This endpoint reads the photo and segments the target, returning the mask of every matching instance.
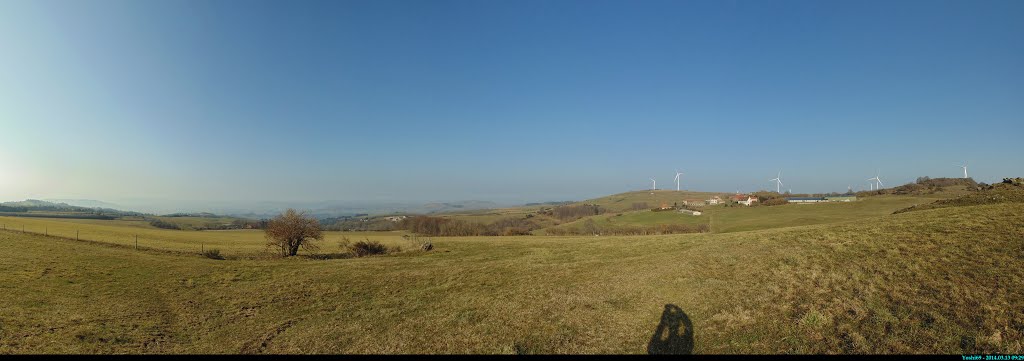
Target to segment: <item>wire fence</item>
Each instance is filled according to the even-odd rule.
[[[41,236],[56,239],[84,242],[133,250],[183,255],[197,255],[220,257],[220,259],[266,259],[281,256],[278,252],[271,249],[263,242],[255,243],[248,239],[222,239],[214,241],[192,240],[181,238],[155,237],[145,232],[134,233],[126,232],[111,234],[111,231],[97,230],[86,227],[78,228],[73,224],[56,226],[14,222],[6,218],[5,223],[0,223],[0,232],[13,232]],[[412,235],[405,235],[391,240],[378,239],[394,246],[400,242],[402,249],[419,249],[425,246],[421,243],[430,243],[431,238]],[[338,239],[325,239],[319,241],[324,255],[338,253],[342,243],[347,244],[349,235],[340,234]],[[306,256],[316,256],[321,252],[315,252]],[[238,244],[225,246],[225,242]],[[226,250],[226,254],[221,255]]]
[[[92,243],[96,243],[124,248],[129,248],[135,250],[156,251],[168,253],[203,254],[207,249],[204,242],[197,242],[196,247],[194,251],[190,251],[187,246],[175,247],[176,248],[159,247],[146,244],[147,238],[138,234],[132,234],[121,237],[108,237],[104,239],[91,238],[83,237],[83,232],[79,229],[74,229],[73,233],[68,231],[67,227],[60,229],[52,229],[48,226],[29,226],[25,224],[1,223],[0,230],[4,231],[35,235],[40,235],[46,237]],[[156,240],[152,240],[156,244]]]

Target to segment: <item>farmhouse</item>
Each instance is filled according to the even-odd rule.
[[[383,217],[387,220],[393,222],[397,222],[407,218],[407,216],[403,216],[405,215],[401,216],[393,216]]]
[[[681,209],[680,208],[679,213],[688,214],[695,216],[698,216],[702,214],[702,212],[698,211],[691,210],[685,209]]]
[[[758,202],[758,198],[754,196],[743,196],[743,198],[736,200],[739,203],[747,206],[751,206],[753,202]],[[733,198],[735,201],[735,196]]]
[[[722,199],[718,196],[714,196],[705,201],[709,205],[716,205],[721,203],[722,201]]]
[[[789,197],[785,199],[790,203],[813,203],[826,202],[826,197]]]

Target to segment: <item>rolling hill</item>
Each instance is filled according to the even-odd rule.
[[[236,353],[644,353],[670,349],[696,353],[932,353],[963,354],[1024,352],[1024,271],[1019,266],[1024,250],[1024,203],[1002,203],[926,210],[837,223],[728,233],[632,237],[475,237],[434,239],[436,250],[379,257],[322,261],[297,259],[216,261],[189,254],[141,251],[0,230],[0,353]],[[658,330],[675,325],[681,329],[677,341],[664,341]]]

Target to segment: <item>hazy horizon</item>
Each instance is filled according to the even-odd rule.
[[[919,176],[959,177],[967,160],[971,178],[986,183],[1024,174],[1017,137],[1024,133],[1024,30],[1024,1],[946,2],[919,1],[826,3],[810,1],[483,2],[313,1],[299,3],[195,1],[41,1],[0,2],[0,118],[5,136],[0,145],[0,200],[87,199],[116,203],[143,199],[157,207],[194,202],[436,202],[476,200],[507,204],[584,199],[648,188],[654,176],[659,189],[674,189],[674,170],[684,171],[683,189],[719,192],[775,189],[769,180],[782,170],[783,192],[814,193],[864,189],[877,170],[887,186],[904,184]]]

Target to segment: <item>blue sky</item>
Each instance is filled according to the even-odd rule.
[[[901,184],[920,176],[959,176],[958,164],[969,160],[971,176],[980,181],[1024,174],[1019,138],[1024,132],[1024,7],[1023,1],[369,1],[43,1],[0,0],[0,200],[51,198],[202,200],[491,200],[507,202],[579,199],[645,188],[655,176],[660,188],[670,188],[674,169],[685,171],[683,188],[708,191],[768,189],[777,170],[794,193],[864,188],[877,168],[886,184]]]

